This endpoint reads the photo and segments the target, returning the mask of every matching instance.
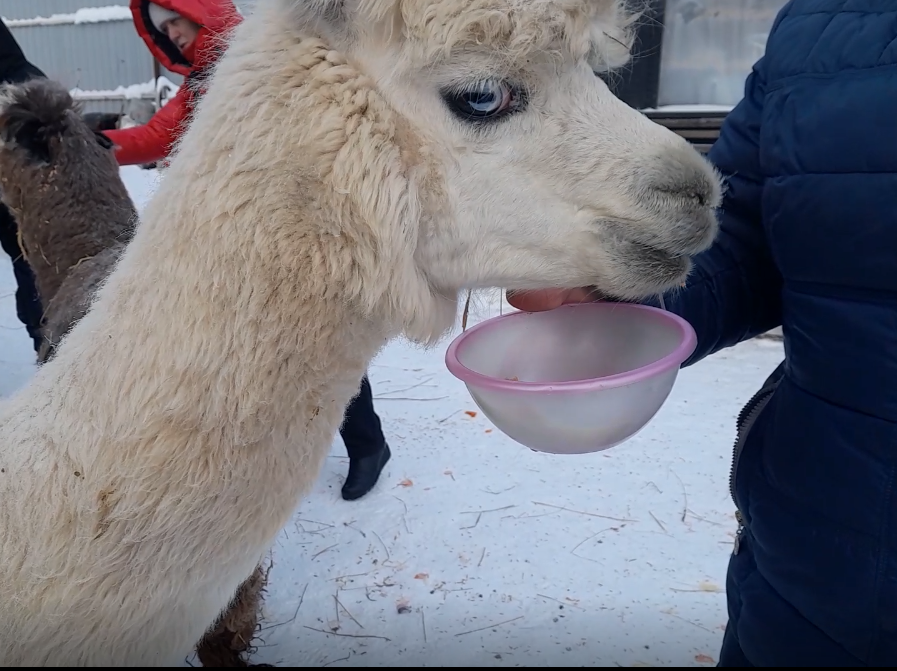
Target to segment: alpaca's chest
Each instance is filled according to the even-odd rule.
[[[344,415],[345,404],[334,402],[308,407],[296,407],[292,421],[273,429],[270,435],[254,444],[233,445],[226,449],[211,442],[197,453],[206,455],[202,478],[206,485],[198,489],[189,486],[184,495],[195,495],[196,518],[203,521],[195,531],[200,537],[217,525],[219,537],[206,535],[206,540],[216,546],[225,537],[233,538],[238,548],[256,546],[258,551],[264,552],[287,523],[318,477]]]

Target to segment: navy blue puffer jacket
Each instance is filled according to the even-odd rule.
[[[766,53],[748,77],[743,101],[731,112],[709,157],[728,180],[717,243],[700,257],[685,290],[666,296],[666,307],[690,320],[699,335],[698,350],[687,364],[781,324],[785,339],[785,361],[740,416],[732,492],[743,524],[730,564],[727,588],[730,618],[720,666],[897,666],[897,3],[893,0],[792,0],[782,9],[769,36]]]

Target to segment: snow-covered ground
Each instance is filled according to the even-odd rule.
[[[755,339],[682,371],[670,398],[655,419],[631,441],[603,453],[580,456],[555,456],[531,452],[492,428],[475,407],[463,384],[448,374],[443,362],[445,343],[429,351],[398,340],[384,350],[369,369],[376,402],[393,455],[374,491],[357,502],[344,502],[338,494],[348,463],[338,436],[315,487],[275,544],[264,621],[254,661],[297,666],[713,666],[726,622],[724,586],[727,561],[736,527],[727,483],[735,414],[782,358],[782,346],[776,341]],[[13,277],[8,259],[0,255],[0,396],[6,396],[27,381],[35,369],[29,342],[15,315]],[[157,173],[128,167],[121,172],[139,208],[152,193]],[[471,313],[470,324],[509,308],[496,297],[490,304],[487,298]]]

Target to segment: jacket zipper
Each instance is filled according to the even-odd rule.
[[[772,397],[782,378],[780,377],[772,382],[767,382],[747,403],[740,412],[736,421],[736,438],[733,447],[729,479],[729,489],[732,500],[736,508],[735,516],[738,524],[734,542],[733,555],[738,554],[745,529],[744,517],[738,507],[735,490],[736,477],[739,459],[748,435],[755,422]]]

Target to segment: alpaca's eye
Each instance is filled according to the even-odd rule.
[[[446,104],[452,112],[464,121],[483,121],[497,119],[519,110],[521,99],[520,91],[505,82],[497,80],[486,80],[467,88],[444,91],[442,95]]]

